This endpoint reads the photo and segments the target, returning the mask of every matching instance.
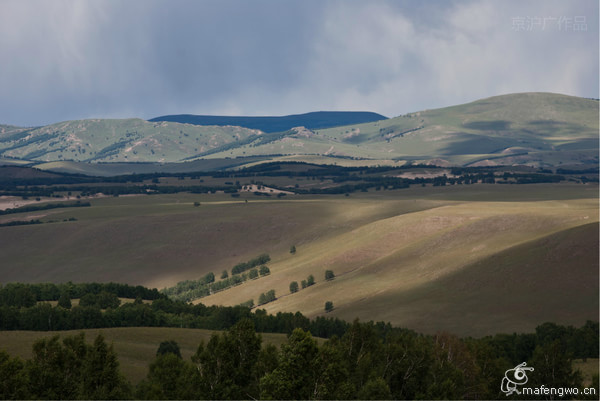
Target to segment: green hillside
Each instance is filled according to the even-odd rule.
[[[138,119],[108,120],[95,119],[63,122],[29,130],[15,130],[0,133],[0,156],[36,161],[63,161],[70,160],[96,163],[101,162],[176,162],[223,147],[230,146],[251,136],[260,135],[259,131],[236,127],[199,126],[164,122],[153,123]]]
[[[214,154],[209,157],[269,154],[304,154],[337,156],[400,162],[428,163],[440,165],[464,165],[527,164],[539,166],[566,164],[598,163],[598,101],[556,94],[542,93],[524,93],[493,97],[462,105],[433,110],[421,111],[378,122],[320,130],[303,130],[275,141],[261,145],[251,144],[236,149]]]
[[[270,132],[275,128],[268,126],[267,132],[236,126],[216,126],[183,124],[175,122],[150,122],[138,119],[69,121],[37,128],[0,127],[0,157],[9,160],[21,159],[35,162],[136,162],[169,163],[199,160],[220,160],[239,159],[239,163],[217,161],[222,168],[231,168],[246,163],[288,160],[347,165],[401,165],[405,163],[422,163],[440,165],[512,165],[525,164],[539,167],[598,163],[598,101],[551,93],[523,93],[493,97],[458,106],[415,112],[390,119],[324,129],[309,129],[317,117],[307,120],[306,127],[298,126],[278,132]],[[86,172],[86,167],[55,165],[47,165],[43,168],[74,172]],[[262,159],[245,160],[250,156],[257,156]],[[239,125],[247,121],[240,116]]]

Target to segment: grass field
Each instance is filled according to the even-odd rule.
[[[59,209],[38,218],[57,222],[31,226],[0,227],[3,259],[0,271],[3,282],[66,282],[113,281],[162,288],[187,279],[197,279],[211,271],[219,278],[222,271],[265,252],[271,254],[271,275],[198,300],[207,304],[235,305],[253,298],[256,303],[260,294],[274,288],[279,299],[263,306],[270,312],[299,311],[311,318],[322,314],[325,301],[333,301],[335,309],[327,315],[346,319],[383,320],[424,332],[444,330],[463,335],[481,335],[499,332],[530,331],[544,321],[580,325],[587,319],[598,319],[598,186],[589,184],[481,185],[468,186],[422,187],[391,191],[374,191],[343,196],[289,196],[277,200],[244,193],[237,199],[223,194],[203,195],[182,194],[94,198],[90,208]],[[305,280],[312,273],[317,284],[290,296],[289,282]],[[337,277],[327,283],[323,278],[325,269],[332,269]],[[45,212],[9,216],[25,220]],[[289,254],[290,245],[296,245],[296,255]],[[61,221],[73,217],[78,221]]]
[[[74,331],[50,332],[22,331],[0,331],[0,349],[4,349],[12,355],[27,359],[31,358],[32,346],[35,341],[42,338],[49,338],[56,334],[62,338],[84,332],[87,343],[92,343],[98,334],[102,334],[109,345],[112,343],[119,359],[121,370],[128,380],[135,384],[142,380],[147,374],[149,364],[153,361],[160,343],[167,340],[173,340],[178,343],[183,358],[188,360],[196,351],[201,341],[208,342],[212,334],[217,332],[207,330],[170,328],[145,327],[141,328],[116,328],[90,329]],[[280,346],[288,339],[285,334],[279,334],[265,333],[261,335],[264,343]]]

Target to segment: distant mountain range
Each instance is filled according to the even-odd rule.
[[[286,131],[296,127],[302,126],[309,129],[319,129],[378,121],[388,119],[384,116],[376,113],[368,112],[321,111],[295,115],[281,116],[223,116],[201,115],[191,115],[187,114],[162,116],[151,119],[148,121],[157,122],[163,121],[206,126],[214,125],[219,126],[239,126],[251,129],[255,129],[267,133],[272,133]]]
[[[441,165],[509,165],[558,166],[598,163],[598,101],[551,93],[522,93],[492,97],[466,104],[439,109],[416,112],[389,119],[375,113],[353,112],[319,112],[281,117],[236,117],[183,115],[158,117],[149,121],[138,119],[97,119],[69,121],[36,128],[28,128],[0,125],[0,161],[33,165],[43,168],[60,169],[75,163],[174,163],[210,161],[212,168],[222,168],[272,160],[290,160],[349,165],[362,165],[418,163]]]

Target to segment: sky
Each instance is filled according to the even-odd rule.
[[[491,1],[373,0],[0,0],[0,124],[35,126],[76,119],[95,118],[151,118],[167,114],[284,115],[323,110],[373,111],[391,117],[415,111],[455,105],[497,95],[519,92],[552,92],[591,98],[599,98],[598,0],[497,0]]]

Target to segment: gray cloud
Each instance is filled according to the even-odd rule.
[[[0,123],[35,125],[70,119],[98,117],[151,117],[170,113],[278,115],[318,110],[371,110],[391,116],[422,109],[445,106],[509,92],[546,91],[598,98],[598,3],[594,1],[409,1],[325,1],[225,0],[221,1],[153,0],[108,1],[42,0],[5,0],[0,3]],[[530,31],[515,31],[513,24],[522,17],[546,18],[547,27],[536,26]],[[584,16],[588,27],[586,32],[575,32],[572,23],[575,16]],[[557,26],[561,18],[572,25]]]

